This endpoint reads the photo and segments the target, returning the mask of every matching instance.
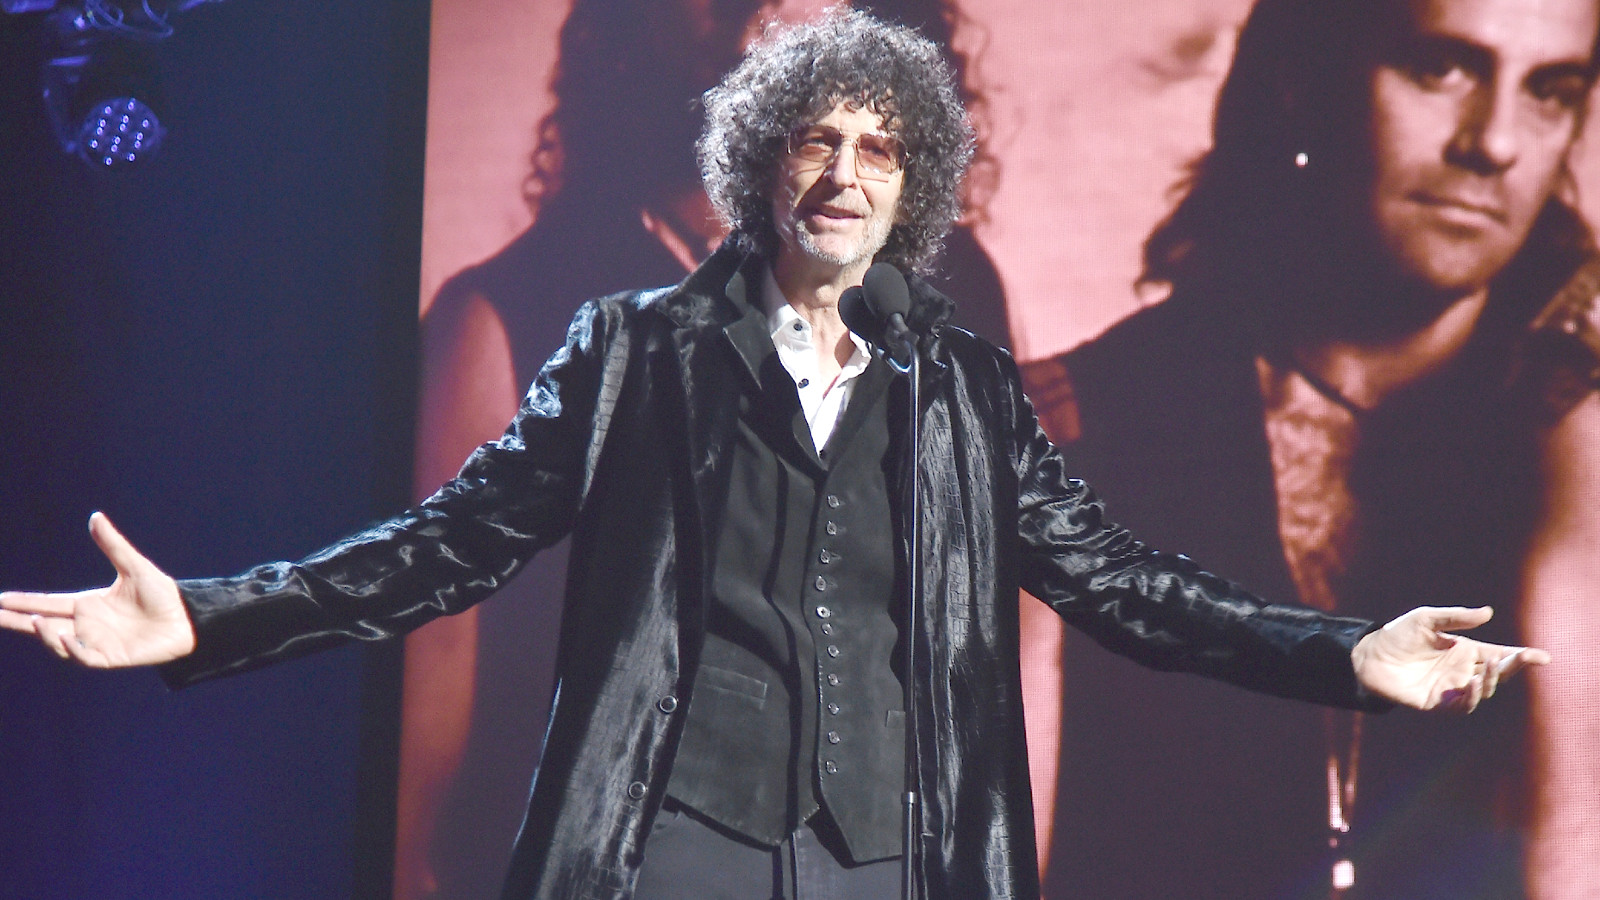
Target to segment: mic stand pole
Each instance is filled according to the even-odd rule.
[[[909,595],[906,605],[906,621],[903,660],[903,699],[906,725],[902,854],[902,900],[915,900],[919,852],[920,813],[916,684],[916,647],[921,626],[922,572],[920,561],[922,518],[920,508],[920,481],[918,459],[920,444],[920,358],[915,334],[907,330],[902,336],[902,347],[909,348],[910,364],[904,368],[890,357],[891,364],[897,371],[910,376],[909,405],[906,459],[910,468],[909,489],[909,552],[908,565]]]

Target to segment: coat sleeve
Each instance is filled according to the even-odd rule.
[[[1196,673],[1274,695],[1358,709],[1381,710],[1389,705],[1365,692],[1357,683],[1349,656],[1356,642],[1376,626],[1367,620],[1333,616],[1305,607],[1270,604],[1227,580],[1206,572],[1186,556],[1154,550],[1108,519],[1105,506],[1088,485],[1066,472],[1063,458],[1044,433],[1014,377],[1010,381],[1013,397],[1022,588],[1049,604],[1067,622],[1112,651],[1155,669]]]
[[[172,686],[251,669],[356,639],[373,640],[404,633],[440,616],[458,612],[483,599],[511,578],[535,552],[560,540],[570,529],[585,489],[585,479],[604,428],[603,388],[616,380],[604,377],[606,318],[594,302],[581,308],[570,328],[566,344],[545,364],[503,437],[476,450],[457,476],[417,507],[331,545],[298,562],[270,563],[233,577],[179,581],[180,592],[198,636],[194,653],[161,667],[163,678]]]

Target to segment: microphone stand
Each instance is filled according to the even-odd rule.
[[[878,336],[872,341],[875,352],[899,374],[910,377],[906,459],[910,478],[901,480],[909,489],[908,579],[903,658],[903,702],[906,722],[904,757],[902,859],[902,900],[916,900],[921,822],[920,777],[916,677],[917,641],[922,615],[923,574],[920,560],[922,529],[919,468],[921,387],[919,336],[905,322],[912,305],[904,276],[889,263],[879,261],[866,271],[861,286],[848,288],[840,297],[840,314],[853,333]]]
[[[906,460],[909,467],[909,594],[906,604],[906,626],[903,659],[903,698],[906,725],[905,740],[904,796],[902,848],[902,900],[916,900],[920,819],[916,672],[915,668],[917,637],[921,622],[922,574],[920,559],[922,525],[919,468],[921,387],[920,356],[916,335],[908,327],[885,339],[908,353],[909,365],[900,364],[893,353],[885,353],[886,359],[896,371],[910,377]]]

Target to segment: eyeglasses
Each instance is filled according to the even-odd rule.
[[[907,153],[904,144],[897,138],[885,134],[866,133],[850,136],[830,126],[815,124],[798,128],[790,134],[787,147],[791,160],[804,164],[799,168],[807,169],[826,166],[832,162],[846,144],[854,146],[855,167],[858,177],[871,180],[887,180],[904,167]]]

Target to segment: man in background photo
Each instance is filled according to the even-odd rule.
[[[1261,0],[1250,15],[1216,106],[1213,148],[1194,163],[1175,209],[1146,240],[1142,281],[1170,295],[1073,351],[1025,366],[1028,389],[1073,468],[1116,500],[1119,516],[1158,546],[1182,547],[1266,590],[1332,612],[1381,617],[1420,598],[1467,598],[1501,608],[1492,634],[1558,649],[1557,659],[1485,727],[1309,710],[1131,672],[1071,639],[1062,655],[1063,749],[1049,889],[1104,898],[1281,896],[1584,899],[1600,888],[1600,721],[1587,697],[1600,685],[1600,618],[1592,614],[1600,579],[1600,403],[1595,392],[1598,264],[1568,166],[1591,99],[1599,6],[1592,0]]]

